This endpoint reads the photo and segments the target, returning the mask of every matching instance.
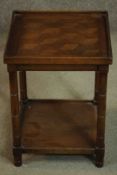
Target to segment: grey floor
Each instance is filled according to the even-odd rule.
[[[39,174],[43,175],[47,175],[51,174],[55,175],[59,175],[68,174],[66,175],[77,174],[83,175],[85,174],[89,175],[96,174],[100,174],[104,175],[106,174],[117,175],[117,48],[116,50],[117,42],[117,33],[112,32],[111,36],[112,40],[113,56],[113,64],[110,68],[108,82],[108,88],[107,109],[106,132],[106,146],[105,163],[104,167],[100,169],[96,168],[92,162],[88,158],[81,156],[47,156],[31,155],[27,155],[23,156],[23,161],[24,163],[22,167],[18,168],[15,167],[12,162],[12,155],[11,151],[12,139],[12,135],[10,109],[9,91],[8,76],[6,67],[3,63],[3,52],[5,45],[6,37],[5,32],[0,39],[0,99],[0,174],[7,175],[17,175],[21,174],[26,175],[35,175]],[[40,98],[69,98],[74,99],[78,98],[82,99],[87,98],[89,99],[93,97],[94,77],[94,73],[88,72],[41,72],[28,72],[28,87],[28,91],[29,97]]]

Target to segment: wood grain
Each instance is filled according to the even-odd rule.
[[[20,13],[16,12],[18,13],[14,13],[11,28],[10,36],[8,42],[7,47],[4,58],[5,63],[13,64],[22,64],[20,63],[29,64],[107,64],[112,62],[111,58],[111,54],[110,41],[108,35],[109,35],[106,28],[108,28],[107,20],[107,16],[106,12],[99,13],[93,12],[85,13],[87,12],[75,12],[71,13],[49,12],[28,13],[24,12]]]
[[[59,100],[30,100],[27,105],[24,114],[24,120],[22,128],[22,146],[24,151],[25,149],[25,152],[33,152],[46,153],[69,154],[67,153],[76,154],[91,153],[95,150],[94,149],[96,142],[95,141],[96,135],[96,127],[97,113],[96,106],[95,106],[90,102],[75,101]]]

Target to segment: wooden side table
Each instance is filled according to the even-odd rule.
[[[104,147],[105,120],[107,76],[109,66],[112,62],[112,56],[107,12],[36,12],[16,11],[13,13],[11,26],[7,44],[4,56],[4,63],[6,63],[8,68],[10,84],[11,106],[13,130],[13,146],[14,162],[16,166],[20,166],[22,163],[22,153],[56,154],[90,154],[95,156],[96,167],[101,167],[103,164],[105,145]],[[27,95],[26,76],[26,71],[95,71],[95,94],[93,100],[77,101],[79,100],[38,100],[28,99]],[[19,84],[20,94],[18,90],[18,83],[17,74],[19,71]],[[19,98],[19,93],[20,95],[20,101]]]

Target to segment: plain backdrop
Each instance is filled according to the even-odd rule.
[[[116,175],[117,173],[117,79],[117,31],[117,0],[1,0],[0,3],[0,175],[38,175],[78,175]],[[113,54],[113,65],[110,66],[108,81],[107,105],[106,128],[106,146],[105,163],[104,167],[100,169],[96,168],[92,162],[88,158],[81,156],[49,156],[31,155],[27,155],[23,156],[23,166],[19,168],[15,167],[12,162],[12,130],[10,108],[10,102],[9,85],[7,69],[5,64],[3,64],[3,55],[9,27],[11,15],[13,10],[19,10],[17,9],[24,10],[78,10],[107,10],[109,14],[111,33],[112,46]],[[29,97],[38,98],[61,98],[78,99],[91,98],[93,97],[94,77],[94,72],[32,72],[28,73],[28,93]]]

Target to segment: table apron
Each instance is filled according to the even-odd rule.
[[[102,69],[102,70],[106,70],[108,69],[108,65],[33,65],[23,64],[19,65],[15,64],[8,64],[7,67],[9,72],[12,71],[24,71],[22,70],[27,71],[96,71]]]

